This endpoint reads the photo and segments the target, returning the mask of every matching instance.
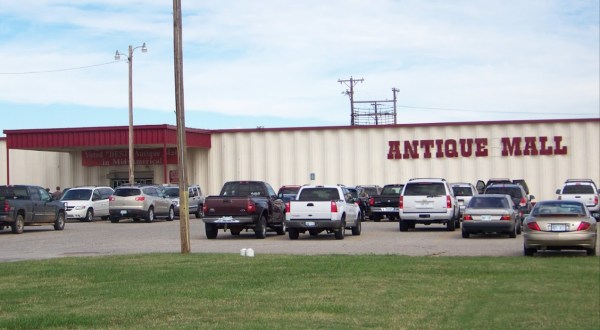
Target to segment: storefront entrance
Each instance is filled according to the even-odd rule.
[[[130,183],[128,179],[112,179],[111,182],[111,188],[115,188],[121,185]],[[154,183],[153,178],[135,178],[134,180],[136,184],[152,184]]]

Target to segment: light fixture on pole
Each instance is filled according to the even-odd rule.
[[[129,153],[129,184],[134,184],[134,157],[133,124],[133,105],[132,68],[133,54],[134,50],[140,48],[143,53],[147,52],[146,44],[144,43],[140,46],[133,47],[132,45],[129,45],[128,50],[128,54],[127,58],[129,71],[129,126],[128,141],[129,145],[128,149]],[[123,54],[117,50],[115,54],[115,60],[120,60],[120,58]]]

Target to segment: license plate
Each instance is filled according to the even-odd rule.
[[[306,223],[305,221],[305,225],[308,227],[313,227],[317,224],[315,222],[311,221],[307,221]]]
[[[428,214],[419,214],[419,218],[430,218],[430,215]]]
[[[564,224],[551,224],[551,231],[565,231],[567,230],[567,226]]]
[[[385,207],[380,209],[382,210],[380,211],[393,211],[396,209],[392,208]]]
[[[127,214],[127,210],[121,210],[120,213],[122,215],[126,215]]]
[[[224,216],[226,217],[222,217],[215,221],[215,222],[220,223],[237,223],[238,221],[237,219],[236,221],[233,217],[229,216]]]
[[[482,221],[490,221],[492,220],[492,216],[490,215],[482,215],[481,218]]]

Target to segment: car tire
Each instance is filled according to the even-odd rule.
[[[288,235],[290,240],[297,240],[299,237],[299,230],[295,228],[288,228]]]
[[[406,221],[400,220],[399,223],[399,230],[402,232],[407,232],[410,226],[408,222]]]
[[[590,249],[586,249],[586,255],[589,256],[596,256],[596,249],[594,248]]]
[[[466,239],[470,237],[470,233],[463,228],[462,231],[462,238],[465,238]]]
[[[173,221],[175,217],[175,213],[174,208],[172,205],[169,209],[168,215],[166,219],[168,221]]]
[[[12,233],[17,234],[22,234],[24,229],[24,217],[22,214],[18,214],[16,218],[14,223],[11,224],[11,227]]]
[[[276,227],[276,234],[279,235],[285,235],[287,228],[284,220],[281,225]]]
[[[344,220],[342,220],[342,224],[340,228],[337,229],[334,233],[335,239],[338,240],[343,240],[345,235],[345,229],[346,225]]]
[[[89,222],[93,222],[94,220],[94,213],[92,208],[89,208],[86,213],[85,220],[85,221]]]
[[[116,216],[111,216],[110,218],[110,222],[113,223],[118,223],[120,220],[120,218]]]
[[[521,235],[522,231],[522,219],[518,221],[517,228],[517,235]]]
[[[147,212],[146,218],[146,222],[150,223],[154,221],[154,216],[155,218],[154,211],[153,207],[150,207]]]
[[[54,225],[54,229],[60,231],[64,229],[65,225],[65,214],[62,212],[58,212]]]
[[[455,227],[456,229],[460,229],[461,227],[461,223],[460,219],[456,219],[458,220],[455,220]]]
[[[537,251],[538,250],[534,248],[530,248],[524,247],[524,256],[533,256]]]
[[[357,236],[361,235],[362,226],[361,223],[362,222],[360,218],[358,218],[357,221],[356,225],[351,229],[352,231],[352,235]]]
[[[203,216],[203,206],[202,204],[198,204],[198,207],[195,213],[195,217],[198,218],[204,217]]]
[[[207,239],[216,239],[218,234],[218,229],[217,225],[208,223],[205,223],[205,231]]]
[[[456,227],[455,226],[455,221],[453,217],[446,222],[446,231],[455,231]]]
[[[516,238],[517,236],[517,227],[520,225],[516,224],[515,225],[512,231],[508,233],[509,238]]]
[[[266,238],[266,219],[264,215],[261,215],[258,220],[256,225],[254,229],[255,234],[255,238],[259,239],[263,239]]]

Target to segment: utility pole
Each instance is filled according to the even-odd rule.
[[[182,29],[181,0],[173,0],[174,39],[175,96],[176,102],[177,134],[178,169],[180,201],[180,222],[181,252],[183,254],[191,252],[190,244],[189,221],[189,198],[187,172],[186,165],[187,159],[185,117],[184,102],[182,44]]]
[[[363,78],[359,79],[355,79],[351,76],[349,80],[342,80],[338,79],[338,83],[343,83],[350,88],[349,89],[342,93],[349,95],[350,99],[351,109],[351,126],[355,126],[355,121],[354,100],[354,96],[353,98],[354,93],[353,89],[355,85],[359,82],[363,82],[364,80]]]
[[[394,87],[392,88],[393,96],[393,118],[394,124],[397,124],[397,105],[396,107],[397,99],[397,94],[399,91],[399,89]]]

